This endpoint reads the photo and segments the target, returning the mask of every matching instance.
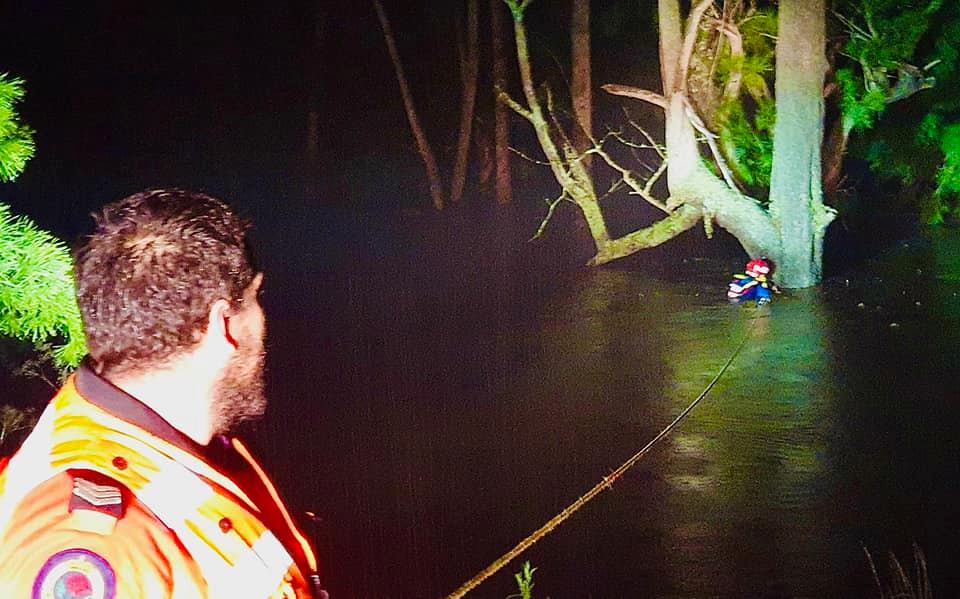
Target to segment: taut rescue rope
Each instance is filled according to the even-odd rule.
[[[758,317],[754,317],[743,337],[726,362],[698,397],[683,410],[676,418],[641,449],[610,474],[604,477],[595,486],[510,550],[448,596],[445,599],[459,599],[505,566],[520,554],[540,540],[604,490],[612,487],[612,484],[634,465],[661,440],[670,434],[675,427],[704,399],[726,371],[743,348]]]

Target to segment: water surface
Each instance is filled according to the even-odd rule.
[[[953,560],[957,539],[957,376],[959,283],[952,271],[960,245],[951,237],[914,241],[812,292],[781,294],[765,309],[727,304],[722,288],[741,258],[684,259],[660,253],[670,268],[630,265],[565,274],[562,264],[538,257],[509,237],[471,242],[449,228],[449,239],[370,236],[287,266],[278,278],[298,276],[303,285],[268,299],[271,325],[273,410],[258,435],[261,448],[296,504],[324,517],[316,530],[330,590],[339,597],[440,597],[450,592],[569,504],[647,442],[700,393],[742,343],[738,356],[707,398],[678,429],[622,479],[523,556],[535,565],[537,597],[788,597],[877,596],[863,546],[875,553],[884,576],[887,552],[894,551],[909,565],[914,541],[925,550],[937,596],[948,596],[957,583]],[[503,598],[515,592],[516,562],[478,588],[471,596]]]

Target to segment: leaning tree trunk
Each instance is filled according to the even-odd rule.
[[[825,54],[825,0],[781,0],[779,7],[779,37],[776,50],[776,116],[770,198],[770,212],[781,239],[781,252],[777,266],[778,281],[783,287],[801,288],[815,285],[820,279],[824,231],[834,214],[823,205],[821,177],[821,144],[823,136],[823,101],[822,92],[827,64]]]
[[[709,3],[701,0],[694,5],[688,18],[686,33],[681,28],[680,8],[678,0],[660,0],[658,4],[658,19],[660,27],[660,46],[661,74],[666,97],[665,116],[665,139],[667,151],[667,175],[670,198],[668,205],[694,205],[699,207],[707,234],[711,234],[714,221],[736,237],[749,255],[757,256],[777,241],[775,231],[771,226],[769,217],[758,203],[730,186],[705,167],[692,123],[693,109],[687,97],[686,78],[692,47],[697,35],[696,19],[705,11]]]
[[[381,2],[377,0],[372,0],[379,20],[382,27],[386,45],[396,74],[409,124],[417,145],[418,151],[424,163],[427,173],[431,198],[435,209],[442,210],[444,206],[444,199],[440,171],[435,157],[419,119],[402,65],[396,45],[391,26]]]

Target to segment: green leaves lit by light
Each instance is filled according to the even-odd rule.
[[[878,178],[912,188],[907,197],[916,202],[924,221],[934,225],[960,217],[960,141],[956,128],[960,123],[957,117],[960,102],[955,91],[960,83],[956,71],[960,57],[956,42],[960,37],[960,12],[956,3],[939,0],[847,0],[838,6],[837,18],[848,35],[842,53],[849,61],[835,73],[840,92],[844,132],[861,131],[864,142],[851,152],[867,159]],[[942,91],[935,94],[920,92],[935,86]],[[917,100],[899,103],[916,95]]]
[[[767,197],[765,190],[769,187],[772,162],[772,140],[775,105],[770,91],[773,84],[775,56],[775,44],[778,22],[775,10],[736,10],[730,18],[735,22],[717,40],[718,57],[700,57],[709,66],[718,90],[723,90],[720,103],[711,119],[715,125],[720,147],[735,178],[742,184],[755,190],[760,197]],[[703,34],[713,36],[717,34],[708,27]]]
[[[960,217],[960,123],[954,123],[941,129],[939,141],[940,149],[945,159],[937,172],[936,181],[937,186],[934,192],[931,209],[924,215],[930,224],[939,224],[944,222],[948,216],[956,218]]]
[[[847,15],[837,14],[838,19],[847,31],[848,38],[843,53],[852,60],[853,65],[837,70],[837,79],[842,93],[841,106],[846,131],[870,129],[874,125],[886,104],[906,98],[920,90],[932,87],[936,81],[925,72],[932,64],[922,68],[912,65],[920,41],[930,28],[932,16],[942,7],[942,0],[919,0],[904,2],[900,0],[857,0],[848,4]]]
[[[533,574],[537,568],[532,567],[528,560],[523,565],[521,571],[514,574],[520,593],[510,596],[511,598],[532,599],[532,590],[534,586],[533,579]]]
[[[846,131],[860,131],[872,128],[886,107],[887,99],[886,88],[875,87],[871,89],[866,89],[861,80],[855,74],[852,67],[837,69],[836,76],[841,92],[841,109],[844,121],[844,127]]]
[[[846,53],[868,68],[881,68],[894,71],[904,60],[909,60],[914,54],[918,43],[929,27],[931,18],[942,6],[944,0],[860,0],[852,5],[857,15],[847,18],[840,18],[848,26],[849,40],[845,49]]]
[[[67,247],[52,235],[38,228],[26,218],[13,216],[8,206],[0,203],[0,335],[26,340],[40,348],[47,340],[57,340],[52,354],[58,367],[63,368],[77,365],[85,353],[85,346],[81,320],[75,297],[72,273],[73,264]]]
[[[727,155],[731,158],[730,165],[737,178],[749,186],[767,188],[770,184],[773,149],[773,133],[776,111],[775,102],[768,98],[758,101],[753,116],[748,116],[745,112],[742,103],[737,101],[726,103],[719,112],[721,125],[719,131],[720,143]]]
[[[759,8],[748,12],[747,16],[738,23],[739,28],[743,36],[744,48],[748,54],[768,54],[772,59],[774,52],[774,44],[778,31],[778,18],[776,10]]]
[[[23,81],[5,74],[0,74],[0,182],[7,182],[11,181],[22,172],[27,162],[34,154],[35,149],[32,129],[19,122],[15,110],[16,105],[24,96]]]
[[[75,298],[72,273],[72,260],[66,246],[52,235],[40,229],[26,218],[13,216],[8,205],[0,203],[0,335],[28,341],[41,351],[52,342],[52,357],[58,368],[65,369],[78,364],[86,351],[80,315]],[[0,181],[9,182],[21,173],[34,152],[33,131],[20,122],[15,106],[24,96],[23,81],[4,74],[0,76]]]

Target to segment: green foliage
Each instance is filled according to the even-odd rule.
[[[855,74],[852,67],[837,69],[836,76],[841,92],[841,110],[843,115],[845,130],[862,131],[872,128],[885,109],[887,96],[885,90],[880,88],[866,89],[862,82]]]
[[[943,115],[933,112],[925,115],[922,120],[917,134],[917,141],[922,144],[928,146],[937,144],[939,139],[940,130],[943,126]]]
[[[721,145],[731,160],[731,165],[737,177],[749,187],[769,187],[772,168],[773,142],[773,134],[776,110],[773,99],[762,99],[757,105],[752,117],[746,114],[742,103],[736,101],[725,104],[719,112],[720,120],[719,136]]]
[[[23,81],[5,74],[0,74],[0,182],[9,182],[16,178],[23,170],[27,162],[34,154],[35,149],[32,130],[20,122],[15,111],[15,106],[24,96]]]
[[[743,57],[737,58],[728,53],[722,54],[717,62],[716,76],[720,86],[725,86],[733,73],[740,75],[743,86],[753,99],[758,100],[766,97],[774,73],[775,53],[775,42],[777,31],[777,17],[775,11],[758,11],[736,23],[742,39],[744,53]]]
[[[906,198],[914,197],[922,220],[931,224],[960,221],[960,79],[957,71],[960,61],[957,43],[960,38],[960,3],[937,0],[902,2],[891,0],[858,0],[847,5],[850,19],[841,18],[851,36],[844,53],[854,61],[836,72],[842,92],[842,112],[846,127],[860,132],[861,141],[851,138],[850,152],[868,159],[872,170],[893,193],[909,188]],[[908,93],[929,86],[935,81],[937,92]],[[910,101],[890,103],[908,97]]]
[[[522,567],[521,571],[514,574],[520,593],[508,597],[508,599],[516,598],[525,599],[532,599],[532,590],[534,586],[533,579],[533,575],[537,568],[532,567],[529,561],[526,561]]]
[[[28,341],[42,352],[53,341],[52,357],[57,366],[62,369],[77,365],[86,351],[80,315],[75,298],[72,273],[72,261],[67,247],[60,241],[25,218],[13,216],[8,205],[0,203],[0,335]],[[34,152],[33,131],[19,122],[15,106],[24,96],[23,81],[0,74],[0,180],[9,181],[19,175]]]
[[[909,60],[914,54],[918,43],[929,27],[931,17],[942,7],[942,0],[857,0],[850,8],[858,14],[856,21],[847,18],[851,34],[844,51],[867,68],[880,67],[891,70],[895,69],[905,60]]]
[[[936,182],[937,186],[932,197],[931,208],[925,216],[925,220],[931,224],[940,224],[951,218],[955,220],[960,219],[960,123],[954,123],[942,129],[939,148],[945,158],[936,175]]]
[[[848,3],[844,10],[848,16],[837,15],[849,35],[842,52],[853,61],[847,66],[837,69],[836,77],[841,90],[841,107],[846,131],[856,130],[861,131],[874,127],[888,102],[902,99],[932,83],[925,82],[922,71],[913,65],[919,43],[930,27],[932,17],[941,8],[942,0],[855,0]]]
[[[915,168],[911,165],[900,160],[897,155],[897,151],[882,139],[877,139],[867,147],[866,157],[872,169],[876,172],[884,172],[886,176],[896,178],[908,186],[916,182],[917,174]]]
[[[714,115],[720,147],[736,179],[747,187],[752,188],[762,197],[766,197],[765,189],[769,187],[772,164],[773,132],[775,105],[769,93],[773,83],[775,56],[775,41],[777,33],[777,14],[771,10],[756,10],[734,17],[742,42],[744,53],[740,58],[728,52],[722,53],[716,63],[715,84],[721,89],[726,87],[735,74],[740,80],[740,94],[735,98],[725,98]],[[729,50],[729,45],[722,43],[720,47]],[[708,30],[707,34],[716,35]]]
[[[0,334],[29,341],[39,348],[51,338],[63,341],[53,348],[54,359],[60,368],[78,365],[85,352],[85,346],[81,320],[75,297],[72,273],[73,264],[67,247],[60,241],[25,218],[12,215],[8,206],[0,203]]]
[[[745,55],[762,57],[772,64],[774,59],[775,49],[774,41],[777,37],[778,29],[778,21],[777,12],[772,9],[760,9],[741,20],[738,25],[742,36]]]

